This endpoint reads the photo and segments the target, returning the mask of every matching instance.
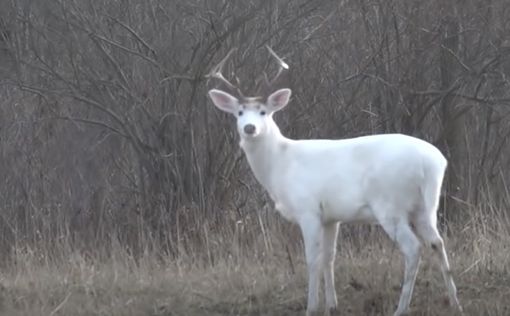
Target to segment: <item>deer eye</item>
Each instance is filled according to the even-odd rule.
[[[244,115],[243,114],[243,111],[239,111],[238,114],[240,116]]]
[[[266,112],[265,111],[261,111],[260,114],[261,116],[262,114],[262,116],[266,114]]]

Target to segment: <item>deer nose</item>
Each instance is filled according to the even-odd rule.
[[[250,135],[255,133],[256,128],[255,127],[253,124],[248,124],[244,126],[244,131],[245,133]]]

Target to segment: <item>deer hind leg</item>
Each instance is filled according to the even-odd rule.
[[[408,312],[409,307],[411,300],[420,261],[420,241],[413,231],[406,219],[389,219],[381,221],[381,225],[390,238],[394,240],[398,245],[405,258],[405,267],[403,285],[397,309],[394,315],[397,316],[403,315]]]
[[[322,257],[321,253],[322,243],[323,227],[320,219],[313,216],[308,216],[299,222],[303,237],[305,246],[305,254],[308,272],[308,295],[306,315],[309,316],[316,315],[319,308],[319,290],[321,278],[320,279],[322,268]]]
[[[332,223],[324,225],[322,245],[323,259],[323,269],[325,290],[326,310],[325,315],[331,315],[337,313],[337,299],[334,280],[334,263],[336,252],[336,246],[338,231],[339,223]]]
[[[457,290],[451,273],[446,251],[445,249],[444,242],[437,229],[436,223],[434,219],[428,218],[424,215],[417,218],[416,222],[414,223],[416,231],[427,247],[431,248],[437,261],[438,261],[445,284],[448,291],[449,301],[450,305],[454,305],[461,313],[463,311],[457,296]]]

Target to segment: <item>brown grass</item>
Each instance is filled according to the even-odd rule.
[[[299,233],[291,224],[285,224],[273,215],[262,224],[264,233],[246,232],[242,235],[223,235],[219,232],[209,236],[209,251],[196,249],[175,259],[148,250],[136,259],[112,240],[108,245],[116,250],[107,255],[79,252],[63,245],[50,253],[47,247],[30,248],[19,246],[8,263],[1,270],[1,315],[270,315],[303,315],[306,302],[306,275]],[[451,229],[446,241],[455,279],[459,290],[459,297],[467,315],[510,315],[510,277],[510,238],[508,221],[500,218],[491,225],[481,218],[474,218],[461,228]],[[343,315],[391,315],[398,300],[402,264],[399,252],[377,228],[351,228],[347,226],[340,235],[336,267],[336,286]],[[428,254],[425,250],[412,303],[412,315],[454,315],[453,310],[445,306],[446,294],[437,265],[426,260]],[[241,243],[242,236],[251,236],[252,242]]]

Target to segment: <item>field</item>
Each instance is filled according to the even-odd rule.
[[[304,315],[306,299],[306,272],[298,229],[275,216],[270,216],[256,229],[246,230],[242,235],[239,229],[231,232],[226,229],[208,237],[211,245],[206,249],[189,249],[177,258],[152,251],[148,241],[146,251],[136,257],[121,249],[114,239],[105,243],[105,248],[114,249],[110,254],[100,251],[79,251],[71,249],[64,239],[58,247],[41,246],[34,249],[19,247],[1,269],[1,315],[146,315],[159,316],[182,315]],[[489,225],[486,221],[473,219],[462,228],[449,229],[445,238],[461,302],[467,315],[508,315],[510,311],[510,235],[504,217]],[[342,315],[391,315],[398,300],[402,270],[400,253],[378,228],[345,226],[341,229],[336,264],[336,286]],[[437,266],[427,258],[428,252],[424,251],[412,303],[412,315],[455,315],[447,305],[445,289]]]

